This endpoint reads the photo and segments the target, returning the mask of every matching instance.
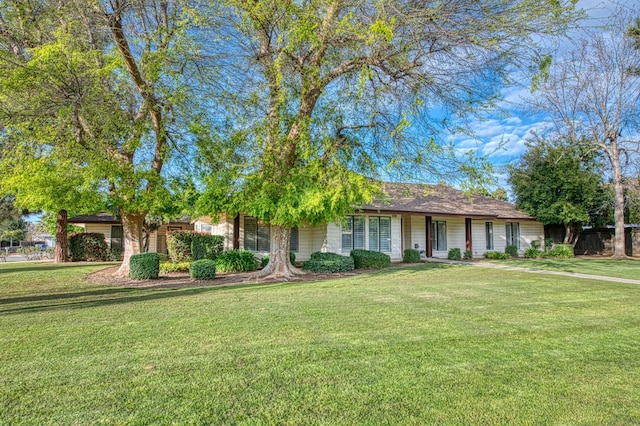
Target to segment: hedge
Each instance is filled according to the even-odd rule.
[[[222,236],[206,234],[195,233],[192,235],[191,252],[193,260],[207,259],[214,260],[224,251],[224,237]]]
[[[462,259],[461,250],[458,248],[453,248],[449,249],[447,257],[450,260],[460,260]]]
[[[165,274],[175,272],[188,272],[191,262],[181,262],[161,261],[160,266],[160,273]]]
[[[544,257],[573,258],[574,256],[574,247],[570,244],[554,244],[552,249],[546,252],[542,253],[543,258]]]
[[[511,256],[511,257],[516,258],[518,257],[518,247],[515,245],[507,245],[505,249],[505,253]]]
[[[316,252],[311,255],[311,259],[303,263],[302,268],[309,271],[319,273],[329,273],[350,271],[354,270],[354,259],[350,256],[343,256],[333,253],[328,253]]]
[[[193,262],[190,266],[190,277],[193,279],[211,279],[215,278],[216,266],[216,261],[209,259],[200,259]]]
[[[160,260],[158,253],[149,252],[151,253],[144,253],[132,255],[130,259],[130,266],[129,277],[134,280],[151,279],[158,278],[159,272],[159,266]]]
[[[69,249],[71,257],[73,261],[103,261],[107,260],[108,250],[104,235],[101,233],[76,233],[69,236]]]
[[[215,263],[216,270],[220,272],[227,273],[251,271],[256,271],[258,263],[253,253],[253,252],[245,250],[234,250],[230,251],[226,251],[222,253],[216,258]]]
[[[353,259],[355,269],[382,269],[391,266],[391,259],[389,255],[380,252],[367,250],[355,249],[350,252],[350,254]]]
[[[167,249],[170,259],[174,262],[181,262],[194,260],[192,258],[191,245],[194,233],[193,231],[169,231],[166,237]]]
[[[511,257],[508,253],[504,253],[495,251],[488,251],[484,253],[484,257],[488,259],[495,260],[505,260],[510,258]]]
[[[417,263],[421,262],[421,258],[419,250],[413,249],[405,249],[403,253],[403,262],[408,263]]]

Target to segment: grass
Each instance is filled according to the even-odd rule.
[[[0,424],[578,424],[635,424],[640,422],[640,290],[638,286],[479,268],[433,264],[387,270],[329,281],[166,290],[127,289],[92,285],[82,279],[94,267],[2,264],[0,274]]]
[[[640,259],[635,259],[581,258],[559,259],[548,258],[546,259],[529,259],[520,258],[514,259],[495,261],[491,261],[491,263],[505,264],[509,266],[568,272],[632,279],[640,279]]]

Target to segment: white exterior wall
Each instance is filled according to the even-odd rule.
[[[325,238],[327,226],[325,225],[318,225],[316,226],[300,226],[298,232],[298,251],[294,252],[296,256],[296,261],[300,261],[309,260],[312,253],[314,252],[321,251]]]
[[[474,257],[483,257],[483,254],[487,251],[495,251],[495,239],[496,225],[494,221],[488,220],[472,220],[472,249]],[[487,242],[486,235],[486,225],[487,221],[493,223],[494,233],[494,248],[487,250],[486,246]]]
[[[446,222],[446,230],[447,246],[446,250],[435,251],[435,247],[432,252],[433,257],[438,258],[447,258],[449,249],[455,248],[459,248],[462,254],[465,252],[466,246],[465,219],[457,217],[441,217],[436,216],[432,217],[432,222],[441,221]]]
[[[410,222],[411,230],[410,248],[415,249],[426,252],[426,220],[425,216],[410,216]],[[419,246],[416,249],[416,243]]]
[[[363,216],[366,218],[365,223],[365,250],[369,245],[369,224],[368,217],[373,216],[377,217],[380,216],[391,217],[391,252],[384,252],[390,256],[392,260],[402,260],[402,238],[401,219],[399,215],[370,214],[370,215],[364,214],[366,215],[354,215],[357,216]],[[342,250],[342,232],[341,234],[342,225],[340,222],[327,224],[327,251],[347,256],[351,253]]]
[[[535,240],[540,241],[542,247],[544,243],[544,227],[542,223],[531,221],[521,221],[520,224],[520,253],[522,254],[524,250],[531,247],[531,242]]]
[[[194,221],[194,230],[197,232],[202,232],[202,225],[211,225],[211,235],[215,235],[222,236],[224,240],[223,244],[224,250],[233,250],[233,218],[223,215],[217,223],[210,223],[206,221],[198,220]]]

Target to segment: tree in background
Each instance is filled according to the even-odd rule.
[[[564,136],[569,146],[580,147],[581,152],[596,152],[607,162],[614,193],[614,220],[615,224],[614,257],[625,257],[625,239],[624,224],[625,200],[623,179],[626,167],[630,164],[634,154],[638,153],[638,135],[640,131],[640,75],[633,70],[640,70],[640,52],[636,48],[637,41],[628,30],[631,24],[628,17],[636,14],[633,10],[621,9],[612,14],[617,18],[607,29],[605,33],[592,31],[587,33],[587,37],[581,45],[564,59],[553,65],[546,81],[542,82],[530,105],[537,112],[547,115],[555,127],[556,132]]]
[[[537,47],[545,36],[562,34],[573,17],[571,1],[493,0],[419,1],[318,0],[301,2],[275,0],[259,1],[231,1],[221,16],[227,43],[221,46],[227,54],[224,71],[230,102],[227,141],[238,141],[234,165],[242,176],[238,181],[217,175],[208,177],[208,190],[201,203],[208,206],[221,205],[226,198],[232,201],[230,208],[250,214],[271,224],[270,261],[261,274],[289,278],[299,273],[288,260],[290,227],[339,220],[356,207],[371,200],[377,191],[376,176],[423,177],[477,176],[478,160],[471,155],[459,162],[449,147],[438,139],[439,132],[464,125],[462,117],[481,109],[498,96],[496,89],[514,68],[549,62]],[[219,161],[207,170],[216,171]]]
[[[565,226],[564,244],[575,244],[583,225],[591,225],[597,222],[602,215],[602,194],[607,192],[602,175],[602,163],[592,154],[582,147],[571,145],[560,139],[552,140],[538,138],[529,143],[527,151],[516,165],[508,166],[508,181],[516,198],[516,207],[535,217],[545,225],[560,224]]]

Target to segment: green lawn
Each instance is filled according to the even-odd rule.
[[[509,266],[568,272],[633,279],[640,279],[640,259],[575,258],[567,259],[527,259],[519,258],[514,259],[495,261],[491,261],[491,263],[502,264]]]
[[[129,424],[485,424],[636,424],[640,422],[640,286],[463,266],[429,264],[318,282],[160,290],[141,290],[96,286],[82,280],[86,273],[96,267],[0,264],[0,424]]]

